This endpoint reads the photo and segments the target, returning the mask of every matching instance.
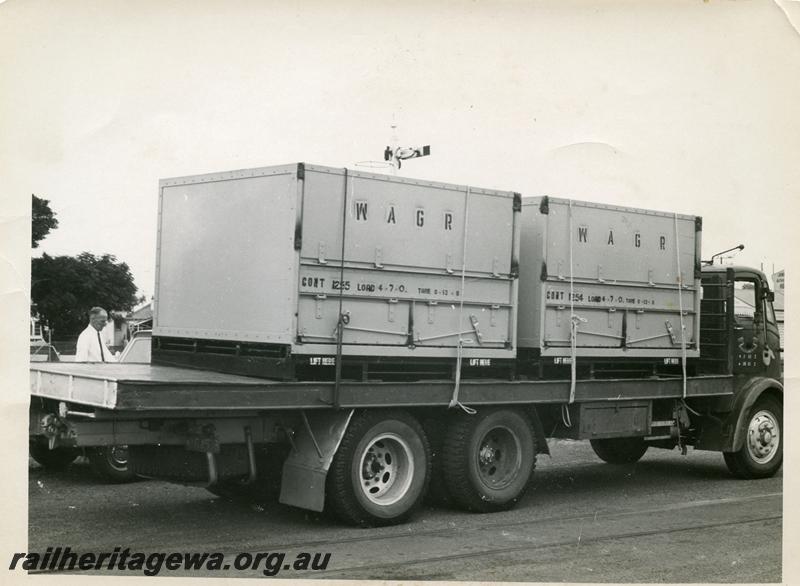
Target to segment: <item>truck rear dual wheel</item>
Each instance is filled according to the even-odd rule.
[[[87,449],[86,454],[95,473],[107,482],[118,483],[125,483],[134,481],[139,477],[132,471],[129,465],[128,445],[113,445],[111,446],[105,446],[95,447]]]
[[[445,435],[441,461],[445,483],[450,500],[461,508],[475,512],[492,512],[510,509],[517,503],[527,489],[536,461],[536,443],[529,418],[524,413],[509,409],[482,409],[477,414],[471,415],[460,413],[450,423]]]
[[[395,524],[406,520],[419,506],[425,493],[430,475],[430,449],[424,431],[416,419],[404,411],[363,411],[355,414],[334,457],[327,477],[326,494],[329,508],[343,521],[360,526],[374,526]]]
[[[448,506],[452,504],[446,485],[443,467],[443,447],[447,426],[442,423],[450,417],[448,413],[442,411],[437,418],[431,417],[422,421],[423,428],[429,442],[431,455],[431,475],[426,496],[425,497],[427,503],[436,506]]]
[[[783,411],[781,402],[772,397],[761,397],[751,408],[748,415],[746,433],[743,445],[739,451],[723,453],[725,462],[730,472],[738,478],[749,479],[765,478],[773,476],[781,467],[783,456],[782,416]]]
[[[597,439],[590,440],[591,447],[599,458],[607,463],[619,465],[634,463],[641,459],[649,447],[642,437],[630,437],[628,438],[619,438]]]

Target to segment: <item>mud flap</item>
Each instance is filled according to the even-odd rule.
[[[331,412],[301,412],[302,424],[292,438],[292,450],[284,463],[279,501],[284,504],[319,512],[323,511],[325,499],[325,482],[330,465],[346,431],[354,410]]]

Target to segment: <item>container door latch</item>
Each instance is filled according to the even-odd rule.
[[[482,344],[482,334],[478,328],[479,322],[477,317],[473,313],[469,318],[473,329],[475,333],[478,344]]]

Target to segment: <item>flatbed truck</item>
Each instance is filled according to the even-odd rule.
[[[600,458],[612,464],[634,463],[650,448],[712,450],[722,452],[731,474],[742,479],[772,476],[781,468],[783,453],[783,387],[778,356],[779,344],[767,277],[752,268],[704,266],[701,356],[692,363],[694,375],[683,377],[657,375],[607,378],[602,369],[583,368],[570,404],[570,380],[563,369],[558,378],[519,377],[515,380],[462,380],[458,400],[471,411],[451,407],[454,381],[274,381],[186,368],[141,364],[32,363],[30,441],[52,450],[127,444],[133,469],[139,474],[181,483],[202,485],[219,494],[265,497],[278,491],[280,502],[317,511],[328,505],[344,521],[361,525],[396,523],[409,518],[427,491],[469,511],[496,511],[514,506],[531,481],[537,454],[550,454],[546,439],[554,437],[589,440]],[[736,282],[751,285],[758,303],[751,319],[734,314]]]
[[[783,392],[779,334],[766,275],[754,269],[700,263],[701,218],[544,197],[525,201],[519,194],[298,164],[162,180],[151,364],[31,364],[30,444],[32,457],[51,467],[74,457],[75,449],[126,446],[130,474],[205,487],[217,495],[278,501],[313,511],[331,510],[346,522],[358,525],[392,524],[406,520],[427,496],[470,511],[487,512],[512,508],[532,482],[537,455],[549,454],[548,438],[588,440],[599,457],[610,464],[634,464],[649,448],[722,451],[729,470],[739,478],[767,478],[781,469],[783,454]]]

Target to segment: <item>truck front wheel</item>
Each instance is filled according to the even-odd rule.
[[[129,468],[128,445],[113,445],[87,449],[87,456],[93,469],[97,475],[108,482],[121,483],[131,482],[137,479],[136,474]]]
[[[426,490],[430,474],[430,449],[422,427],[415,418],[403,411],[381,412],[362,411],[354,416],[333,459],[327,478],[326,494],[329,506],[336,515],[346,522],[362,526],[388,525],[401,522],[408,518],[420,504]]]
[[[65,470],[80,454],[80,450],[76,448],[64,447],[58,447],[51,450],[46,441],[42,441],[32,438],[29,442],[29,452],[31,457],[44,468],[50,470]]]
[[[599,458],[608,463],[617,465],[635,463],[644,455],[648,448],[643,438],[639,437],[632,437],[630,438],[620,438],[598,439],[590,440],[591,447]]]
[[[730,472],[738,478],[751,479],[771,477],[781,468],[783,456],[782,419],[782,404],[773,397],[764,397],[755,402],[748,416],[746,434],[743,445],[739,451],[723,453],[725,462]]]
[[[477,512],[491,512],[509,509],[519,501],[528,486],[536,461],[536,445],[530,421],[526,415],[515,410],[505,409],[486,409],[474,415],[460,414],[450,423],[446,433],[442,456],[447,491],[454,503],[467,510]]]

